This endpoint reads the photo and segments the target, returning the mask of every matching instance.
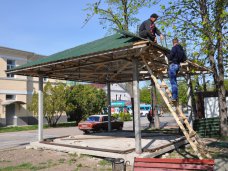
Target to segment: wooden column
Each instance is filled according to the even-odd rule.
[[[110,84],[108,81],[107,86],[107,93],[108,107],[108,131],[110,132],[112,128],[111,127],[111,91]]]
[[[157,111],[158,107],[157,108],[156,110],[157,103],[157,97],[156,88],[154,83],[152,79],[151,81],[152,89],[151,90],[153,91],[151,91],[153,95],[152,97],[153,99],[153,110],[154,110],[156,111],[153,111],[154,117],[154,124],[155,128],[160,129],[160,122],[158,114],[158,109]]]
[[[135,130],[135,143],[136,153],[140,154],[141,152],[142,154],[141,139],[141,131],[140,114],[140,101],[139,86],[138,69],[138,60],[137,58],[133,58],[133,87],[134,105],[134,112]]]
[[[193,88],[191,79],[191,75],[189,73],[187,76],[187,82],[188,88],[187,92],[188,100],[188,110],[189,122],[191,125],[192,127],[193,125],[193,120],[195,119],[196,111],[196,104],[194,96]]]
[[[43,76],[39,76],[39,83],[38,98],[38,141],[42,141],[43,139]]]

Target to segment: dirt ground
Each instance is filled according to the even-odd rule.
[[[110,162],[106,160],[84,155],[71,154],[60,152],[45,150],[23,149],[14,149],[12,150],[0,151],[0,171],[28,171],[32,170],[37,171],[35,170],[50,171],[101,171],[112,170],[112,166]],[[126,170],[131,170],[130,167]]]
[[[228,159],[228,139],[224,140],[221,140],[213,138],[202,138],[203,142],[207,145],[208,150],[211,155],[213,159]],[[191,148],[189,144],[186,147],[180,148],[173,151],[169,153],[164,154],[162,157],[163,158],[197,158],[197,157],[194,153],[193,149]]]
[[[38,170],[45,171],[107,171],[112,171],[112,166],[110,162],[101,158],[94,157],[86,155],[82,155],[72,154],[47,150],[38,150],[21,148],[19,149],[15,149],[0,151],[0,171],[30,171],[30,170],[34,171]],[[206,142],[208,147],[211,154],[214,159],[222,158],[224,159],[228,159],[228,140],[208,139],[204,139],[204,142]],[[193,149],[189,146],[185,148],[180,148],[169,153],[164,154],[161,158],[198,158],[194,154]],[[133,170],[131,166],[128,166],[127,171]]]

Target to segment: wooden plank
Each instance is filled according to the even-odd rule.
[[[167,169],[162,168],[164,169],[160,168],[147,168],[138,167],[134,168],[134,171],[177,171],[180,169],[168,169],[166,168]],[[190,170],[181,169],[181,171],[188,171]]]
[[[192,170],[212,170],[214,166],[209,165],[205,165],[191,164],[184,164],[168,163],[147,163],[141,162],[137,162],[133,165],[136,167],[153,168],[158,168],[175,169],[179,169],[183,170],[181,169]]]
[[[182,164],[180,163],[188,164],[192,163],[197,164],[204,164],[213,165],[215,164],[214,159],[201,159],[203,160],[197,159],[177,159],[163,158],[165,159],[157,158],[135,158],[134,161],[137,162],[146,162],[161,163],[175,163],[179,164],[177,163]]]

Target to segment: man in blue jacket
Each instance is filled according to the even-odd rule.
[[[152,14],[150,17],[150,19],[146,20],[140,25],[139,30],[139,36],[146,39],[148,38],[152,41],[156,43],[157,42],[156,39],[156,34],[160,36],[161,40],[163,40],[163,36],[159,30],[155,25],[155,21],[157,20],[158,16],[157,14]]]
[[[170,99],[174,102],[178,100],[178,91],[177,78],[177,74],[179,70],[180,64],[180,63],[185,61],[187,58],[182,46],[179,43],[178,39],[176,38],[174,38],[173,41],[173,46],[171,51],[169,55],[168,54],[169,66],[169,75],[172,91],[172,99]]]

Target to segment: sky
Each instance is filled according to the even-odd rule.
[[[70,48],[101,38],[107,35],[107,30],[104,30],[100,24],[97,16],[93,17],[86,26],[82,28],[87,12],[82,9],[86,9],[86,4],[90,2],[95,2],[92,0],[1,0],[0,11],[0,18],[1,22],[0,33],[0,46],[12,48],[37,53],[35,54],[47,55],[47,56],[61,51]],[[159,14],[159,6],[156,6],[150,9],[146,8],[140,10],[137,16],[141,21],[148,19],[151,14],[155,12],[155,13]]]

